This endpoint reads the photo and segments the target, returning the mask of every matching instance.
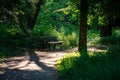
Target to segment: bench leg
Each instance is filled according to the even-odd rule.
[[[62,51],[62,44],[60,44],[60,48]]]
[[[56,49],[56,45],[54,44],[49,44],[49,50],[51,51]]]
[[[62,50],[62,44],[49,44],[49,50],[52,51],[53,49],[53,51],[57,49],[57,45],[59,49]]]

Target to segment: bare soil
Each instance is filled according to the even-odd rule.
[[[62,51],[48,52],[32,51],[27,51],[24,56],[17,56],[9,58],[1,62],[0,63],[0,80],[59,80],[58,77],[55,66],[57,60],[59,59],[67,53],[68,52]]]
[[[24,55],[20,56],[21,55],[17,56],[11,57],[7,59],[3,60],[5,61],[0,62],[0,80],[60,80],[56,71],[56,66],[55,68],[56,62],[56,61],[62,57],[70,52],[74,52],[77,51],[77,48],[75,48],[73,49],[64,51],[60,51],[46,52],[37,51],[29,50],[24,53]],[[96,48],[92,47],[88,49],[92,51],[98,50]]]

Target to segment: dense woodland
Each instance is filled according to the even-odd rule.
[[[0,57],[1,59],[12,56],[16,55],[16,53],[20,52],[24,49],[43,50],[43,48],[45,48],[44,50],[48,49],[48,47],[44,47],[45,46],[42,41],[42,37],[45,36],[57,36],[58,39],[63,42],[62,46],[63,50],[78,47],[78,53],[72,53],[59,61],[58,62],[58,73],[59,73],[62,80],[119,80],[120,78],[120,63],[119,65],[120,58],[119,60],[120,54],[120,19],[120,1],[118,0],[0,0]],[[87,51],[87,48],[91,46],[104,46],[105,52],[91,52]],[[95,53],[97,55],[89,55],[90,52],[90,54],[94,54]],[[68,61],[70,64],[67,65]],[[73,76],[73,73],[77,73],[75,74]],[[104,68],[104,70],[100,69]]]

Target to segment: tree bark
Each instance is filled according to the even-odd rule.
[[[28,25],[29,29],[33,30],[32,29],[34,28],[38,15],[40,11],[40,7],[42,4],[42,0],[40,0],[36,3],[35,8],[35,9],[29,17],[28,20]]]
[[[111,36],[112,34],[112,30],[113,24],[112,19],[109,19],[109,24],[105,26],[103,26],[101,27],[101,31],[100,36],[102,37]]]
[[[100,32],[101,35],[99,36],[104,37],[113,35],[112,34],[112,25],[107,25],[109,26],[102,26],[101,29],[101,34]]]
[[[80,11],[80,27],[79,40],[78,50],[82,55],[82,53],[86,53],[87,51],[87,15],[88,11],[87,13],[88,9],[88,4],[86,0],[81,0]]]
[[[25,15],[21,14],[19,14],[18,19],[19,22],[19,26],[23,33],[27,36],[29,35],[29,33],[27,29],[27,26],[24,24],[27,22],[24,21],[25,17]]]

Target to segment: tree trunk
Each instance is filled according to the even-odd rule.
[[[80,27],[79,40],[78,51],[82,54],[83,53],[87,53],[87,15],[88,11],[87,13],[88,9],[88,4],[86,0],[81,0],[80,11],[81,11],[80,14],[81,14],[80,17]]]
[[[35,8],[35,9],[29,17],[28,20],[28,25],[29,29],[33,29],[35,25],[40,9],[41,4],[42,6],[42,0],[40,0],[36,3]]]
[[[109,26],[102,26],[101,29],[101,34],[100,32],[101,36],[102,37],[111,36],[112,34],[112,25],[107,25]]]
[[[27,29],[27,25],[26,27],[25,22],[26,24],[25,19],[25,15],[21,14],[19,14],[18,18],[19,24],[19,26],[23,33],[27,36],[29,35],[29,33]]]
[[[112,34],[112,28],[113,24],[112,19],[109,19],[109,24],[106,26],[102,26],[101,29],[101,34],[100,32],[101,37],[111,36]]]

